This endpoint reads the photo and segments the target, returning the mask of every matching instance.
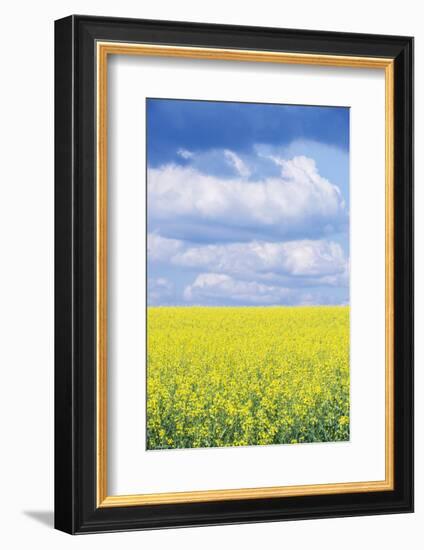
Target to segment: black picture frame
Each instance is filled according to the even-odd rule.
[[[172,22],[72,15],[55,22],[55,528],[72,534],[160,528],[396,513],[413,511],[413,39],[408,37]],[[344,56],[381,57],[394,60],[394,360],[394,490],[386,491],[206,502],[99,508],[96,503],[96,161],[95,44],[98,40],[288,52]]]

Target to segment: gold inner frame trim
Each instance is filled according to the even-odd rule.
[[[385,491],[394,490],[394,242],[394,60],[389,58],[360,57],[209,48],[167,46],[146,44],[98,41],[96,45],[97,63],[97,225],[97,339],[96,344],[97,374],[97,507],[138,506],[152,504],[165,504],[297,496]],[[385,480],[373,481],[251,488],[164,493],[155,493],[109,496],[107,489],[107,63],[109,55],[130,55],[255,62],[380,69],[385,70],[385,218],[385,350],[386,354],[385,375]]]

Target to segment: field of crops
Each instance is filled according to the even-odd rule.
[[[161,449],[281,444],[349,440],[349,306],[312,307],[148,307],[147,425],[147,449]]]

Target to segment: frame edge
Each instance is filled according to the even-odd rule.
[[[54,92],[54,126],[55,140],[54,161],[55,165],[54,172],[55,244],[54,248],[55,292],[55,302],[54,311],[55,321],[54,384],[55,392],[54,423],[54,449],[55,461],[54,484],[54,528],[72,534],[76,532],[75,471],[74,416],[75,403],[74,388],[73,323],[74,296],[73,289],[73,186],[74,164],[74,95],[73,91],[74,75],[74,17],[70,16],[54,22],[55,41],[54,64],[55,69]]]
[[[396,271],[406,279],[401,285],[398,312],[403,326],[397,339],[401,349],[396,356],[399,361],[397,379],[401,381],[401,389],[395,403],[403,447],[396,456],[405,469],[397,469],[396,474],[401,473],[400,483],[385,499],[369,505],[361,503],[354,494],[348,503],[338,498],[331,507],[324,497],[318,510],[314,512],[308,500],[282,517],[283,512],[236,511],[233,505],[220,515],[214,507],[185,507],[173,506],[161,511],[152,506],[144,520],[134,517],[133,507],[112,510],[91,508],[92,477],[85,478],[88,484],[81,483],[82,458],[81,453],[92,441],[86,442],[86,434],[80,434],[78,408],[82,395],[82,380],[75,379],[79,364],[74,359],[73,336],[76,329],[74,310],[79,307],[74,292],[79,283],[73,278],[78,275],[73,263],[74,259],[81,251],[73,239],[75,211],[73,202],[75,165],[79,158],[74,124],[78,122],[74,94],[77,89],[74,83],[81,75],[75,61],[80,24],[87,35],[96,40],[85,24],[101,23],[109,33],[108,27],[130,21],[154,27],[154,21],[82,16],[71,16],[55,22],[55,279],[55,493],[55,527],[70,534],[159,528],[257,522],[413,512],[413,456],[412,395],[413,327],[413,222],[412,218],[413,152],[412,132],[413,72],[412,59],[413,39],[408,37],[386,37],[396,50],[395,59],[402,72],[398,86],[405,101],[405,105],[396,104],[400,111],[400,120],[396,125],[401,167],[396,172],[396,186],[400,197],[398,233],[398,251],[405,245],[406,251],[396,258]],[[243,29],[245,36],[249,32],[266,33],[267,28],[204,24],[158,21],[156,26],[182,31],[186,25],[195,30],[213,28],[214,32]],[[369,35],[334,33],[349,47],[350,42]],[[276,33],[295,33],[286,29],[271,29]],[[299,35],[314,34],[313,31],[299,31]],[[90,506],[79,508],[83,500],[89,502]],[[403,419],[399,403],[403,397],[407,400],[402,404]],[[322,30],[321,39],[327,34]]]

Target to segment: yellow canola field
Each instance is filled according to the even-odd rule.
[[[349,306],[315,306],[311,307],[148,307],[147,425],[147,449],[161,449],[282,444],[349,440]]]

